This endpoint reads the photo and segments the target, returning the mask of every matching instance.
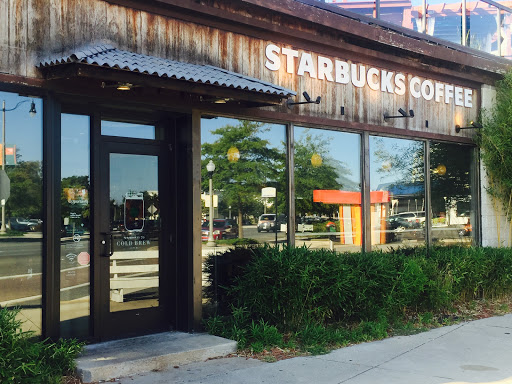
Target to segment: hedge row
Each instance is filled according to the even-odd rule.
[[[359,253],[338,253],[327,250],[312,250],[305,248],[263,246],[255,248],[236,248],[217,256],[210,255],[204,267],[211,285],[205,291],[206,296],[218,302],[221,314],[230,315],[230,308],[245,308],[250,318],[256,321],[263,321],[283,331],[298,330],[302,324],[313,323],[326,325],[342,321],[370,321],[384,317],[392,320],[402,317],[409,310],[420,312],[444,310],[457,302],[512,293],[512,249],[499,248],[435,247],[430,249],[420,248],[396,250],[390,253],[379,252]]]

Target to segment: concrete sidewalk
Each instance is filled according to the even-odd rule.
[[[299,357],[272,363],[265,363],[253,359],[237,358],[225,358],[173,367],[163,371],[146,373],[118,379],[117,383],[130,384],[205,383],[209,384],[270,383],[337,383],[360,384],[438,384],[459,382],[480,383],[496,382],[512,384],[512,314],[501,317],[495,317],[436,329],[412,336],[401,336],[339,349],[325,355],[310,357]]]

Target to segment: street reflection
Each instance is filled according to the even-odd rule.
[[[89,198],[90,182],[89,155],[90,151],[89,134],[90,120],[88,116],[61,114],[61,149],[62,153],[61,174],[61,214],[60,307],[60,331],[62,337],[89,337],[90,303],[90,266],[91,262],[90,249],[90,203]]]

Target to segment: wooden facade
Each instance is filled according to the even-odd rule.
[[[455,125],[464,125],[478,117],[481,85],[493,83],[509,65],[505,60],[484,55],[472,50],[458,52],[375,26],[366,26],[354,20],[290,0],[277,6],[264,1],[158,1],[147,4],[141,1],[65,0],[9,0],[0,4],[0,72],[13,76],[13,81],[42,84],[43,75],[36,67],[40,60],[96,43],[109,43],[120,49],[184,62],[213,65],[289,88],[301,95],[304,90],[313,97],[322,96],[321,104],[287,108],[285,104],[257,111],[245,110],[237,113],[275,119],[351,129],[361,129],[409,136],[442,137],[446,140],[463,141],[471,132],[454,133]],[[302,76],[297,75],[299,58],[309,53],[316,68],[319,56],[356,65],[378,70],[373,79],[377,84],[383,71],[404,75],[405,95],[362,87],[314,78],[307,72]],[[452,97],[448,104],[411,96],[409,81],[413,78],[472,90],[472,107],[456,106]],[[284,62],[276,72],[266,68],[266,48],[269,44],[297,51],[299,55],[294,61],[295,69],[288,73]],[[395,115],[399,108],[415,111],[414,119],[384,120],[384,114]],[[197,104],[194,108],[212,110],[211,105]],[[143,86],[146,80],[143,76],[139,80]],[[45,84],[49,89],[55,85]],[[344,114],[339,113],[344,106]]]

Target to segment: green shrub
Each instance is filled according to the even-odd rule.
[[[70,373],[75,367],[75,358],[81,352],[83,345],[75,340],[60,340],[56,344],[47,340],[39,341],[35,338],[33,332],[21,331],[21,322],[15,318],[19,310],[2,308],[0,312],[0,383],[46,384],[60,383],[63,375]]]
[[[230,306],[230,302],[227,297],[227,289],[233,285],[236,278],[243,273],[245,267],[255,255],[260,253],[260,248],[242,247],[235,247],[221,254],[209,254],[204,262],[203,272],[207,275],[209,283],[204,287],[203,296],[212,301],[218,301],[220,313],[225,314],[229,313]]]
[[[343,264],[341,258],[337,257],[335,253],[327,250],[318,250],[312,251],[304,247],[300,248],[285,247],[281,248],[266,246],[258,249],[257,257],[253,257],[244,269],[244,273],[236,277],[233,284],[228,290],[228,298],[238,305],[250,308],[256,320],[261,318],[285,331],[298,328],[303,321],[310,321],[325,322],[332,318],[334,314],[345,313],[343,304],[350,301],[350,287],[354,284],[352,275],[342,271],[351,272]]]
[[[212,333],[238,340],[240,346],[250,345],[253,350],[258,351],[269,346],[282,344],[282,335],[294,335],[291,340],[312,353],[320,353],[329,345],[365,341],[386,336],[389,323],[406,320],[409,313],[431,313],[422,317],[422,323],[432,322],[433,314],[447,310],[457,302],[465,302],[480,298],[490,298],[512,293],[512,250],[503,248],[434,247],[430,248],[403,248],[392,252],[338,253],[327,250],[313,250],[306,248],[260,246],[249,249],[245,248],[230,250],[217,258],[217,281],[213,272],[212,259],[208,260],[205,267],[211,289],[217,282],[223,318],[207,319],[207,327]],[[360,324],[344,332],[338,328],[342,324]]]

